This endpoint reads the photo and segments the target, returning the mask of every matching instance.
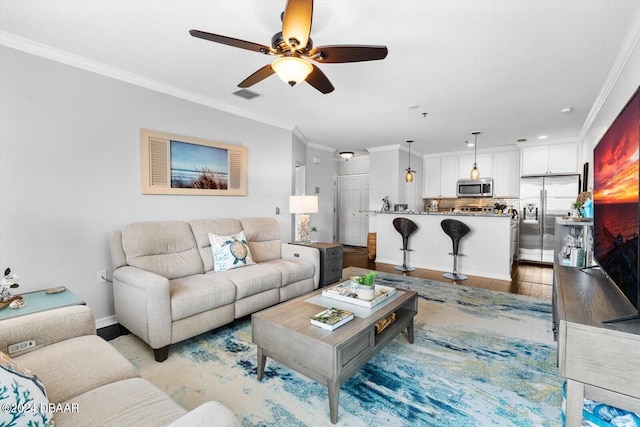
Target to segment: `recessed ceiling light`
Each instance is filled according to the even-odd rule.
[[[538,137],[539,140],[543,140],[548,138],[548,136],[546,135],[542,135]]]
[[[571,107],[565,107],[567,108],[563,108],[559,111],[562,113],[569,113],[573,111],[573,108]]]
[[[470,141],[466,140],[465,143],[467,147],[473,147],[475,145],[473,141]]]

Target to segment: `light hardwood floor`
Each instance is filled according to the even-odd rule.
[[[552,290],[553,271],[551,266],[546,266],[521,263],[513,266],[512,281],[507,281],[471,276],[466,280],[457,283],[462,285],[537,297],[551,300]],[[353,266],[395,274],[405,274],[395,269],[393,265],[376,262],[369,259],[366,248],[345,246],[344,250],[343,267]],[[443,277],[441,271],[421,269],[416,270],[405,275],[415,277],[450,283],[456,283]]]

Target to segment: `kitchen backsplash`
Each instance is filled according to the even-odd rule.
[[[431,211],[432,201],[437,201],[438,211],[450,211],[457,208],[466,207],[476,207],[480,208],[487,207],[494,207],[496,203],[506,206],[506,210],[511,209],[509,208],[519,209],[519,199],[499,198],[486,197],[484,198],[481,197],[477,198],[456,198],[428,199],[423,199],[424,203],[424,211]]]

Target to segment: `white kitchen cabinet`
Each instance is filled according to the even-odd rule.
[[[423,198],[436,198],[441,197],[440,186],[440,157],[429,157],[424,159],[423,166],[424,183],[423,184]]]
[[[458,164],[459,160],[458,156],[448,156],[444,157],[428,157],[424,159],[424,183],[423,198],[456,197],[456,184],[458,177]]]
[[[520,161],[519,163],[520,154],[519,150],[510,150],[512,151],[495,152],[493,155],[493,171],[492,175],[494,183],[494,197],[507,198],[518,198],[520,185]]]
[[[491,177],[493,164],[493,157],[492,153],[485,153],[483,154],[477,154],[477,166],[480,172],[480,177]],[[474,155],[465,155],[459,157],[458,178],[463,179],[469,179],[471,170],[472,170],[474,162]]]
[[[573,173],[579,173],[578,166],[579,148],[577,143],[542,145],[527,147],[522,147],[521,154],[521,169],[522,175],[539,175],[550,174]]]
[[[456,186],[458,178],[458,174],[459,160],[458,156],[451,156],[449,157],[442,157],[440,160],[440,191],[441,197],[457,197]]]

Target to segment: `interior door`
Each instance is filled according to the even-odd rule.
[[[368,229],[369,175],[344,175],[338,177],[338,213],[339,211],[338,231],[339,243],[352,246],[366,246],[366,240]]]

